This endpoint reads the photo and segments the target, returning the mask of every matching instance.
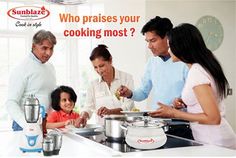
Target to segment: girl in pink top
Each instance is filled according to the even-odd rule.
[[[227,96],[226,92],[229,85],[227,80],[219,63],[211,51],[206,46],[200,32],[194,25],[188,24],[181,24],[170,31],[167,36],[170,49],[169,50],[171,57],[174,62],[182,61],[186,63],[190,69],[186,81],[182,94],[182,99],[176,99],[173,104],[177,107],[180,105],[187,105],[187,112],[181,111],[175,108],[172,108],[161,103],[157,103],[161,106],[157,111],[150,113],[151,116],[177,118],[190,121],[190,125],[193,133],[194,139],[200,142],[236,149],[236,135],[225,118],[225,107],[222,100]]]
[[[74,106],[77,99],[77,95],[76,94],[72,88],[67,86],[60,86],[51,93],[52,107],[55,111],[54,111],[48,115],[46,127],[49,128],[63,128],[67,125],[74,125],[75,121],[79,116],[79,114],[73,111]]]

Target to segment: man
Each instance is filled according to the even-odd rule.
[[[122,86],[119,91],[121,96],[125,97],[130,98],[135,101],[141,101],[145,99],[149,96],[150,91],[153,89],[153,93],[151,106],[152,110],[156,110],[160,107],[156,104],[159,102],[171,105],[175,98],[180,98],[181,96],[182,89],[184,85],[188,70],[187,66],[181,62],[175,63],[171,60],[170,55],[168,51],[167,37],[166,35],[168,31],[172,29],[173,26],[171,22],[168,18],[163,18],[156,16],[144,25],[141,32],[145,37],[148,44],[148,48],[152,51],[153,55],[148,61],[146,67],[144,75],[141,86],[137,89],[133,91],[129,90],[126,86]],[[187,123],[181,123],[181,124],[170,126],[169,134],[171,134],[187,138],[192,138],[191,131],[189,127],[185,125]],[[152,113],[149,114],[152,116]]]
[[[56,42],[56,38],[50,31],[40,30],[33,37],[32,47],[32,51],[28,55],[12,72],[10,76],[9,82],[8,97],[6,102],[6,106],[10,116],[14,120],[12,127],[14,131],[21,130],[26,126],[26,122],[24,117],[23,104],[25,100],[30,94],[34,94],[36,98],[38,98],[41,105],[45,106],[46,110],[48,110],[50,103],[50,94],[56,86],[56,82],[55,71],[54,66],[47,62],[53,54],[53,49]]]

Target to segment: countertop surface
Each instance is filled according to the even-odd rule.
[[[183,147],[166,149],[162,149],[146,151],[134,152],[124,153],[116,151],[110,148],[98,143],[92,141],[88,139],[78,135],[71,133],[63,132],[63,142],[61,150],[59,155],[52,157],[95,157],[118,157],[141,157],[145,156],[149,157],[156,156],[169,156],[167,157],[174,156],[236,156],[236,150],[233,150],[225,148],[212,145],[193,146],[187,147]],[[42,153],[22,153],[19,149],[19,145],[21,132],[14,132],[7,130],[2,130],[0,133],[1,146],[0,149],[0,157],[44,157]]]

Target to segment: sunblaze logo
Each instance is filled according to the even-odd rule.
[[[50,14],[50,13],[44,6],[40,7],[34,6],[19,6],[21,7],[16,7],[9,10],[8,11],[7,13],[9,17],[19,20],[37,20],[45,18],[49,16]]]
[[[139,139],[138,138],[137,143],[142,144],[150,144],[155,143],[154,139],[150,138],[151,139]]]

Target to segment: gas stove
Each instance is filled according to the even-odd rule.
[[[124,153],[129,152],[146,151],[148,150],[142,150],[133,148],[128,145],[125,141],[125,140],[118,141],[107,139],[107,138],[104,134],[104,132],[88,132],[84,133],[75,133],[81,136],[85,137],[93,141],[101,144],[111,148],[117,151],[124,152]],[[202,144],[197,143],[197,142],[179,137],[171,135],[167,135],[167,142],[162,147],[155,149],[150,149],[152,150],[156,150],[170,148],[184,147],[193,146],[201,146]]]

